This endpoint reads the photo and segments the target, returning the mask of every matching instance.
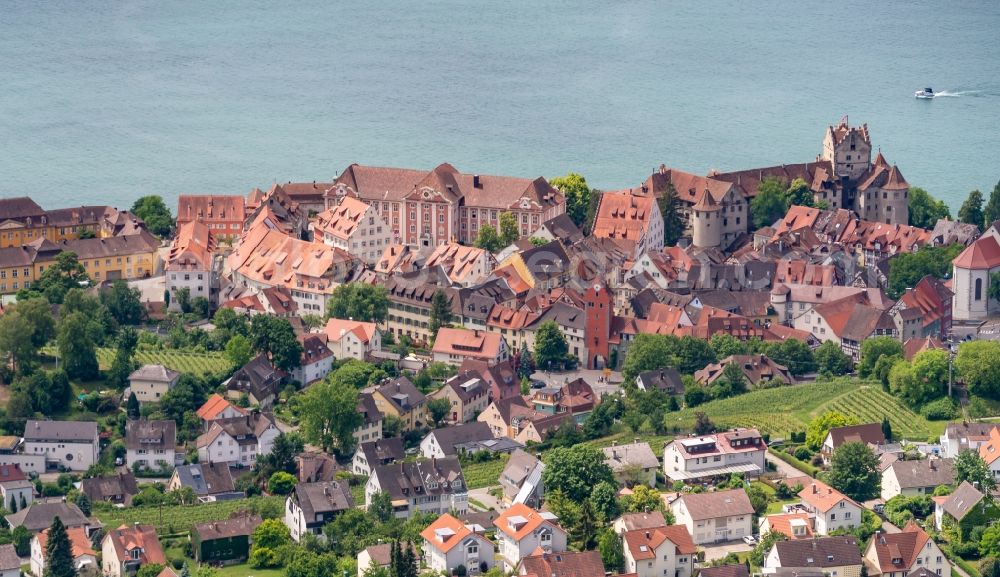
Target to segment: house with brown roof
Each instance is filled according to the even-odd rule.
[[[499,550],[499,555],[503,558],[505,571],[515,571],[520,565],[522,560],[535,552],[539,548],[546,553],[559,553],[567,550],[567,533],[558,523],[558,519],[553,513],[546,511],[538,511],[520,503],[516,503],[502,513],[493,522],[497,530],[495,535]]]
[[[17,463],[0,465],[0,506],[8,510],[23,509],[33,501],[34,495],[34,486]]]
[[[236,491],[233,477],[228,463],[197,463],[189,465],[183,465],[176,467],[166,486],[167,491],[172,491],[188,487],[192,489],[200,502],[208,502],[237,499],[245,496],[243,492]]]
[[[426,459],[375,466],[365,486],[366,507],[370,506],[374,495],[380,492],[388,493],[393,506],[394,515],[398,518],[406,519],[415,511],[440,514],[451,511],[463,514],[468,510],[468,490],[458,458],[452,456],[444,458]]]
[[[453,284],[466,287],[473,286],[485,279],[496,267],[497,261],[489,251],[473,246],[466,246],[455,243],[450,243],[437,246],[424,263],[425,267],[441,266]]]
[[[648,251],[657,251],[663,248],[664,244],[663,238],[664,226],[662,215],[654,197],[647,195],[638,195],[629,190],[606,192],[602,194],[591,232],[594,237],[614,239],[636,258]]]
[[[379,412],[385,415],[391,415],[401,419],[404,432],[412,430],[427,422],[426,396],[418,390],[412,382],[404,376],[393,379],[378,386],[371,390],[371,396]]]
[[[879,336],[890,336],[898,339],[899,333],[891,309],[891,305],[881,309],[880,303],[871,300],[867,293],[859,293],[840,299],[816,305],[813,309],[795,319],[794,324],[796,329],[810,332],[821,341],[832,341],[839,345],[844,353],[850,355],[856,362],[860,357],[860,343],[869,338]]]
[[[3,517],[11,529],[21,526],[33,533],[37,533],[50,527],[55,518],[59,517],[67,528],[76,527],[84,528],[90,536],[95,529],[100,527],[99,522],[88,519],[74,503],[61,502],[34,501],[26,507]]]
[[[825,460],[829,460],[833,452],[843,444],[849,442],[856,442],[873,445],[882,445],[886,443],[885,436],[880,423],[865,423],[867,424],[852,425],[830,428],[821,448]]]
[[[420,452],[426,458],[442,458],[448,456],[458,456],[461,450],[458,446],[467,446],[495,439],[491,430],[486,423],[474,421],[461,424],[433,429],[420,441]]]
[[[352,461],[352,472],[357,475],[370,476],[372,467],[390,464],[405,459],[403,440],[399,437],[393,437],[360,443],[358,446]]]
[[[123,525],[108,532],[102,542],[102,570],[104,575],[108,577],[124,577],[135,574],[140,566],[154,563],[162,565],[167,563],[154,526],[137,524],[133,526]]]
[[[224,419],[240,417],[246,414],[245,410],[234,405],[228,400],[217,393],[213,393],[197,411],[196,413],[202,420],[206,429],[210,427],[210,422],[219,419]]]
[[[622,536],[626,572],[634,573],[639,577],[661,577],[665,575],[679,577],[689,577],[693,576],[694,558],[697,549],[686,527],[682,525],[664,525],[662,526],[626,531]]]
[[[863,518],[863,506],[837,490],[819,480],[815,479],[802,489],[798,495],[802,502],[803,507],[812,520],[813,530],[817,535],[827,535],[836,530],[841,529],[849,530],[861,525]]]
[[[254,411],[244,416],[230,419],[220,419],[213,421],[206,432],[198,437],[195,443],[201,463],[226,463],[231,465],[252,466],[258,458],[270,454],[275,438],[281,433],[270,415]]]
[[[790,575],[811,573],[842,577],[860,577],[862,573],[862,559],[855,536],[844,536],[782,541],[777,541],[766,554],[762,571],[763,575]]]
[[[699,577],[750,577],[749,568],[743,563],[736,563],[710,567],[705,567],[700,569],[698,573]]]
[[[183,195],[178,196],[178,207],[176,213],[176,224],[179,229],[189,222],[200,222],[206,225],[214,236],[220,240],[228,242],[236,240],[242,233],[247,214],[244,197],[237,195]]]
[[[33,420],[26,421],[23,437],[23,454],[44,456],[48,468],[61,466],[74,471],[85,471],[99,460],[100,445],[97,422]]]
[[[520,380],[510,360],[495,364],[491,366],[488,362],[474,359],[464,359],[458,370],[459,374],[470,371],[476,371],[484,381],[488,389],[487,393],[489,402],[520,395]]]
[[[293,368],[290,374],[292,379],[304,385],[308,385],[323,379],[331,372],[334,358],[334,353],[328,346],[325,334],[307,334],[296,337],[302,345],[302,353],[299,367]]]
[[[507,437],[523,444],[534,442],[539,443],[547,439],[549,434],[574,417],[571,413],[563,412],[553,414],[530,407],[523,397],[519,395],[493,402],[477,417],[478,421],[487,423],[495,437]],[[559,392],[553,388],[552,392]]]
[[[986,495],[967,481],[963,481],[950,495],[933,497],[935,504],[935,526],[938,531],[942,531],[947,525],[954,525],[958,530],[961,540],[966,541],[976,527],[988,526],[1000,519],[1000,508],[995,499],[986,499]]]
[[[544,576],[559,577],[600,577],[607,574],[599,551],[566,551],[551,553],[544,551],[534,551],[531,555],[523,558],[518,573],[522,577],[540,577]]]
[[[376,441],[382,438],[382,432],[383,414],[379,409],[372,392],[361,392],[358,397],[358,411],[362,417],[362,422],[353,433],[356,443],[361,443],[371,441]]]
[[[502,505],[508,507],[516,503],[521,503],[531,507],[538,507],[544,494],[544,488],[540,478],[545,466],[539,458],[521,449],[515,449],[511,454],[498,479],[502,490]]]
[[[683,525],[692,536],[694,543],[698,545],[740,539],[744,536],[753,534],[752,519],[754,511],[746,492],[743,488],[720,491],[683,494],[670,505],[679,526]]]
[[[84,529],[79,527],[67,528],[67,535],[70,541],[73,564],[79,577],[95,577],[100,570],[90,537]],[[46,564],[48,528],[41,532],[32,537],[30,553],[30,566],[32,575],[43,576]],[[17,571],[12,577],[19,577],[21,571]],[[0,576],[9,577],[4,573],[0,572]],[[19,570],[19,563],[14,567]],[[13,547],[13,545],[8,545],[4,547]]]
[[[393,543],[381,543],[379,544],[370,546],[360,551],[357,557],[357,577],[363,577],[365,572],[374,567],[388,570],[391,565],[391,560]],[[410,546],[416,558],[419,558],[419,552],[414,544]]]
[[[359,321],[330,318],[324,328],[324,333],[327,339],[327,346],[338,360],[352,358],[364,361],[371,352],[382,350],[381,343],[381,332],[375,323]]]
[[[749,385],[755,385],[762,382],[777,381],[787,384],[794,384],[796,380],[787,367],[776,362],[763,354],[753,354],[751,355],[732,355],[695,372],[694,377],[697,382],[706,386],[712,384],[722,376],[727,366],[734,364],[740,369]]]
[[[137,467],[141,469],[152,470],[168,471],[177,464],[176,422],[172,420],[155,420],[133,419],[126,422],[126,463],[129,468]],[[183,459],[183,454],[179,456]]]
[[[262,522],[261,517],[247,514],[236,513],[228,519],[220,521],[214,521],[195,525],[191,533],[191,542],[194,559],[200,563],[221,563],[225,564],[242,562],[249,557],[251,537],[254,531]]]
[[[216,265],[215,253],[217,248],[216,238],[207,224],[199,221],[189,221],[178,228],[177,233],[171,244],[165,265],[165,286],[171,296],[169,309],[176,312],[181,310],[178,291],[186,288],[191,299],[203,297],[209,300],[210,306],[216,305],[220,286],[219,271]]]
[[[942,456],[949,458],[957,457],[960,452],[967,449],[978,450],[981,445],[989,441],[992,430],[997,428],[998,424],[992,423],[963,422],[959,423],[949,423],[939,441],[942,448]]]
[[[106,502],[118,505],[130,506],[133,495],[137,495],[139,491],[135,475],[130,472],[120,472],[115,475],[87,478],[82,480],[80,489],[82,493],[86,495],[91,502]]]
[[[487,362],[489,364],[495,364],[509,359],[510,353],[506,340],[502,335],[490,332],[457,328],[442,327],[438,331],[432,350],[434,361],[458,365],[468,358]]]
[[[917,319],[915,334],[903,331],[900,319],[897,319],[897,329],[904,342],[911,338],[930,337],[938,339],[946,339],[951,330],[952,320],[952,304],[954,293],[940,280],[928,274],[917,282],[915,286],[907,289],[893,307],[893,312],[908,312],[915,315]]]
[[[464,567],[470,576],[484,573],[494,566],[495,550],[493,543],[484,536],[485,529],[481,527],[469,526],[446,512],[421,532],[423,557],[423,561],[430,570],[452,574],[459,566]]]
[[[684,391],[684,386],[679,371],[671,366],[640,373],[636,378],[636,385],[640,390],[647,391],[657,390],[670,395],[682,395]]]
[[[444,421],[451,424],[470,423],[489,405],[490,392],[486,381],[477,370],[466,370],[459,373],[447,380],[441,388],[427,396],[431,399],[446,399],[449,403],[451,408]]]
[[[793,512],[789,513],[767,515],[762,518],[759,525],[759,535],[766,535],[768,532],[775,531],[783,535],[787,539],[793,540],[798,539],[810,539],[814,537],[812,529],[812,520],[807,512]]]
[[[289,529],[293,540],[298,544],[307,533],[322,537],[322,528],[340,513],[355,507],[347,483],[343,481],[330,481],[328,482],[300,483],[296,485],[294,491],[286,498],[284,522]]]
[[[380,258],[386,248],[398,240],[392,229],[383,219],[372,205],[350,196],[343,196],[338,205],[333,205],[318,214],[312,224],[314,237],[328,245],[341,249],[359,258],[367,264],[373,264]]]
[[[764,472],[767,444],[757,429],[738,429],[730,431],[700,436],[678,437],[664,447],[664,474],[673,481],[684,481],[720,477],[728,478],[733,474],[757,476]]]
[[[950,575],[951,566],[939,547],[931,537],[911,519],[899,533],[877,532],[869,542],[864,554],[864,560],[869,575],[881,575],[885,577],[904,577],[919,569],[925,569],[937,575]]]
[[[615,533],[622,535],[627,532],[638,530],[652,529],[658,527],[667,526],[663,513],[655,509],[654,511],[644,512],[623,513],[613,521],[612,528]]]
[[[242,395],[246,395],[250,403],[265,409],[269,408],[275,401],[288,376],[287,373],[275,367],[270,361],[265,354],[261,353],[242,367],[236,370],[230,378],[224,382],[228,391],[227,395],[231,398],[238,398]]]
[[[892,463],[882,472],[881,491],[882,498],[887,501],[897,495],[903,495],[908,497],[925,496],[933,495],[936,488],[941,485],[950,486],[955,483],[953,467],[954,460],[949,458],[926,458],[928,459],[897,461]]]

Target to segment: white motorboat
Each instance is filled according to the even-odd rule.
[[[915,92],[915,97],[919,99],[933,99],[935,95],[931,87],[925,87],[924,89],[919,91]]]

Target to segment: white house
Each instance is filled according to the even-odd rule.
[[[330,246],[339,248],[362,260],[367,264],[373,264],[379,259],[383,252],[393,241],[392,228],[385,223],[374,207],[354,197],[344,196],[339,204],[329,208],[318,215],[312,225],[315,238]]]
[[[733,473],[755,476],[759,476],[765,469],[765,457],[767,445],[760,434],[756,429],[739,429],[727,432],[694,437],[678,438],[664,448],[664,474],[673,481],[684,481],[721,476],[728,478]]]
[[[299,543],[305,534],[312,534],[323,538],[322,528],[337,515],[353,507],[353,502],[346,482],[330,481],[331,482],[298,483],[294,490],[286,499],[284,522],[289,529],[293,540]]]
[[[489,366],[493,366],[510,358],[510,351],[506,340],[501,334],[487,331],[444,327],[438,330],[432,351],[434,361],[448,364],[461,365],[464,360],[469,359],[486,362]]]
[[[381,351],[381,332],[374,323],[330,318],[324,330],[327,340],[327,345],[337,359],[347,359],[352,358],[360,360],[365,360],[367,354],[377,351]]]
[[[558,518],[549,511],[540,512],[520,503],[515,503],[494,520],[496,530],[496,540],[499,547],[499,554],[503,558],[505,571],[514,571],[524,557],[532,554],[536,549],[540,548],[547,553],[566,551],[567,545],[567,532],[557,524]]]
[[[270,453],[275,439],[280,433],[272,418],[262,413],[254,412],[243,417],[216,420],[211,423],[207,432],[198,437],[196,444],[200,463],[228,463],[232,465],[252,466],[258,457]]]
[[[388,493],[393,503],[394,514],[398,518],[407,518],[415,511],[426,513],[442,514],[451,511],[463,514],[468,510],[468,492],[457,456],[438,459],[418,459],[417,461],[397,463],[372,467],[372,473],[365,487],[366,507],[371,505],[374,494],[381,492]]]
[[[70,541],[73,563],[79,577],[87,577],[96,576],[99,569],[95,552],[85,529],[80,527],[67,528],[67,533]],[[40,577],[44,574],[48,528],[32,537],[30,551],[30,566],[32,575]],[[19,577],[19,571],[9,574],[0,569],[0,577]],[[2,561],[3,555],[2,548],[9,547],[13,548],[13,545],[0,546],[0,567],[4,566]]]
[[[626,572],[637,574],[637,577],[692,577],[696,547],[685,526],[679,525],[672,525],[628,531],[623,534],[623,546]]]
[[[214,253],[217,245],[215,237],[207,224],[199,221],[189,221],[179,226],[165,263],[165,287],[170,295],[169,309],[176,312],[182,310],[178,294],[180,290],[187,289],[191,299],[202,297],[208,299],[211,305],[216,304],[219,286],[219,275],[215,265]]]
[[[17,464],[0,465],[0,506],[9,510],[20,510],[31,504],[33,500],[34,486]]]
[[[390,464],[402,460],[406,457],[402,437],[393,437],[378,440],[359,443],[352,460],[352,472],[357,475],[371,476],[372,467]]]
[[[155,364],[151,365],[144,365],[129,375],[129,391],[134,394],[140,403],[159,402],[173,387],[180,377],[180,373],[166,368],[162,365]]]
[[[931,458],[927,459],[899,461],[892,462],[882,473],[881,486],[881,497],[887,501],[897,495],[903,495],[908,497],[921,496],[932,496],[937,486],[943,485],[950,486],[954,484],[953,459],[944,459]]]
[[[752,519],[754,511],[744,488],[713,492],[684,494],[674,501],[671,505],[677,524],[685,526],[697,545],[740,539],[745,536],[752,534]]]
[[[868,575],[880,575],[886,577],[904,577],[920,569],[924,569],[936,575],[946,577],[951,574],[951,566],[934,540],[912,520],[899,533],[877,532],[869,542],[863,555],[868,569]]]
[[[831,532],[838,529],[850,529],[861,526],[863,507],[842,493],[819,480],[815,479],[799,493],[802,504],[813,520],[813,532],[818,535],[827,535]]]
[[[490,569],[494,563],[495,551],[493,543],[482,534],[485,529],[480,526],[469,526],[446,512],[420,533],[423,541],[424,562],[430,570],[452,574],[460,566],[464,567],[469,575],[481,574]]]
[[[98,461],[100,449],[97,422],[59,421],[48,421],[28,420],[25,426],[24,441],[24,453],[31,455],[44,455],[48,467],[61,466],[74,471],[85,471]]]
[[[605,458],[605,463],[612,469],[619,484],[625,485],[646,484],[652,487],[656,487],[656,473],[660,465],[656,455],[648,443],[636,440],[635,442],[619,445],[614,441],[611,447],[602,448]]]
[[[13,544],[0,545],[0,577],[20,577],[20,560],[16,552]],[[41,576],[41,573],[36,574]]]
[[[110,530],[103,539],[102,546],[102,555],[103,573],[105,577],[124,577],[135,574],[140,566],[154,563],[165,565],[166,559],[153,526],[137,524],[133,526],[123,525],[119,528]]]
[[[981,445],[989,440],[990,432],[999,426],[994,423],[949,423],[939,441],[943,457],[954,458],[963,450],[977,450]]]
[[[143,469],[168,471],[176,465],[176,422],[172,420],[153,421],[141,420],[129,420],[126,424],[126,464],[131,469],[137,466]]]
[[[846,536],[780,541],[776,542],[766,555],[762,571],[764,575],[820,574],[831,577],[860,577],[863,563],[855,536]]]
[[[427,458],[441,458],[449,456],[457,456],[459,452],[456,446],[467,443],[492,440],[494,437],[488,424],[478,421],[431,430],[422,440],[420,444],[420,454]]]
[[[304,385],[310,384],[323,379],[331,372],[334,354],[327,345],[325,335],[315,335],[311,334],[298,337],[303,349],[300,366],[293,369],[290,374],[293,379]]]

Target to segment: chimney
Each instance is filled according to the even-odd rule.
[[[818,494],[818,486],[814,483],[811,484],[812,492],[814,494]]]

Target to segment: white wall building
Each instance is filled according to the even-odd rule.
[[[31,455],[44,455],[48,467],[61,466],[74,471],[85,471],[98,461],[100,449],[97,422],[57,421],[48,421],[28,420],[25,426],[24,441],[24,453]]]

